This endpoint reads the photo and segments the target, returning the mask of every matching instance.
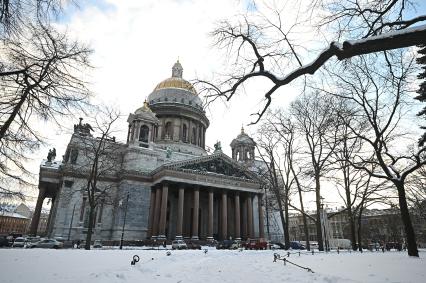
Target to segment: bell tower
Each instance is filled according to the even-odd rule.
[[[255,157],[255,148],[256,144],[253,139],[244,132],[244,128],[242,126],[241,131],[241,133],[233,140],[232,141],[230,145],[232,150],[232,158],[237,161],[246,163],[254,161]]]

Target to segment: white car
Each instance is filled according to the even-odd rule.
[[[26,238],[21,237],[17,237],[14,241],[12,245],[12,247],[25,247],[26,242],[25,239]]]
[[[186,245],[185,241],[181,240],[174,240],[172,243],[172,249],[179,249],[177,250],[183,249],[187,249],[187,245]]]

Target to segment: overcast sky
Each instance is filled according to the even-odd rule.
[[[93,49],[92,64],[95,68],[86,78],[95,96],[94,102],[102,102],[115,105],[123,115],[118,125],[122,132],[117,135],[118,140],[126,141],[127,115],[139,108],[158,83],[171,76],[171,68],[178,58],[184,68],[183,77],[188,80],[198,78],[211,78],[215,72],[220,72],[225,59],[222,52],[212,46],[212,38],[208,36],[219,20],[232,18],[236,15],[250,13],[254,10],[249,0],[92,0],[90,1],[79,1],[80,8],[66,7],[64,15],[60,20],[59,25],[66,28],[71,35],[88,44]],[[261,81],[248,85],[248,94],[235,97],[227,104],[219,102],[211,105],[206,114],[211,122],[206,134],[206,145],[210,147],[217,141],[221,141],[224,152],[230,156],[230,143],[239,133],[242,125],[246,125],[254,119],[249,115],[258,111],[261,104],[266,82]],[[55,147],[57,151],[57,159],[61,159],[70,138],[70,132],[64,132],[57,129],[50,129],[49,139],[50,147]],[[274,103],[282,107],[288,105],[298,93],[292,86],[278,90]],[[41,159],[47,157],[47,148],[34,157],[33,173],[38,174],[38,167]],[[254,134],[255,128],[244,126],[248,134]],[[290,7],[285,17],[290,17],[293,12]],[[310,37],[307,32],[299,37]],[[71,122],[63,122],[69,126]]]

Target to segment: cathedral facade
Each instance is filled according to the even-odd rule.
[[[158,84],[143,105],[128,117],[127,143],[120,143],[113,140],[107,141],[115,147],[109,156],[113,160],[118,160],[99,181],[99,187],[109,188],[110,201],[98,205],[95,213],[93,239],[100,240],[119,240],[124,229],[124,240],[165,239],[229,239],[264,238],[264,215],[262,205],[262,192],[260,180],[249,168],[254,161],[254,141],[243,131],[231,142],[232,158],[223,153],[218,143],[213,154],[207,154],[205,148],[206,132],[209,126],[209,121],[202,106],[202,102],[192,84],[182,78],[183,68],[178,61],[172,68],[172,76]],[[62,161],[46,160],[40,165],[39,194],[30,232],[35,235],[44,198],[51,198],[52,208],[49,216],[47,232],[49,237],[61,237],[72,240],[84,240],[87,234],[88,220],[88,197],[83,188],[87,185],[87,155],[83,141],[97,139],[91,135],[92,128],[81,121],[74,126],[74,131]]]

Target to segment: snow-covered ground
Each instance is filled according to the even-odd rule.
[[[311,268],[314,274],[287,263],[284,267],[283,261],[273,262],[273,253],[279,253],[286,256],[286,251],[233,251],[209,249],[206,254],[203,250],[189,251],[170,251],[172,255],[168,256],[166,250],[53,250],[31,249],[0,249],[0,283],[18,282],[22,283],[97,282],[107,283],[114,282],[193,282],[211,283],[240,282],[326,282],[330,283],[339,282],[426,282],[426,251],[422,251],[419,258],[409,258],[405,252],[379,252],[314,254],[290,254],[289,260],[299,265]],[[140,256],[140,261],[134,266],[129,265],[134,254]]]

